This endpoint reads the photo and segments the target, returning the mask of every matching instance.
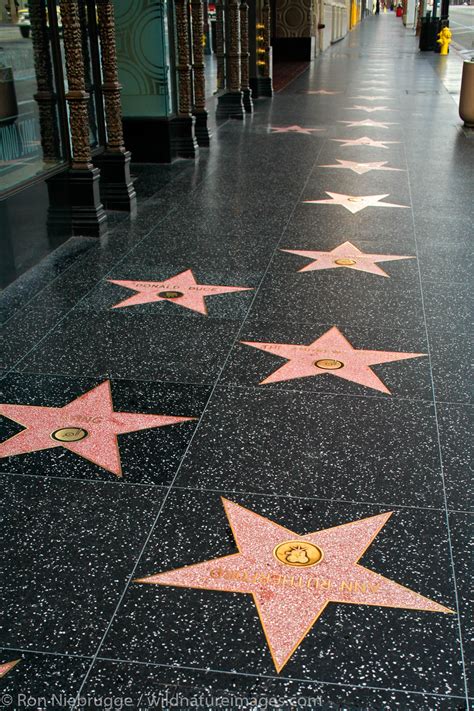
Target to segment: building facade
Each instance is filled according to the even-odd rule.
[[[1,7],[0,36],[0,217],[4,241],[10,241],[13,262],[17,234],[36,225],[47,241],[55,234],[101,236],[107,229],[108,210],[134,211],[136,198],[130,174],[131,159],[137,162],[168,162],[178,157],[194,158],[211,144],[208,126],[209,96],[218,119],[241,118],[253,110],[255,99],[272,95],[272,58],[309,61],[346,34],[351,24],[351,7],[346,0],[177,0],[8,0]]]

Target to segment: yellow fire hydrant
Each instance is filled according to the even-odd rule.
[[[448,53],[449,45],[451,42],[452,33],[448,27],[445,27],[439,32],[437,42],[441,47],[440,51],[440,55],[447,55]]]

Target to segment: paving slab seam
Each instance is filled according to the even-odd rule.
[[[424,301],[424,293],[420,265],[418,257],[419,252],[417,238],[416,226],[413,209],[412,211],[413,231],[415,238],[415,247],[417,258],[418,271],[421,288],[421,300],[425,326],[425,333],[428,349],[428,356],[431,386],[433,397],[434,416],[436,425],[436,433],[443,495],[445,503],[445,517],[448,548],[451,565],[451,572],[456,605],[456,616],[457,618],[461,660],[463,667],[464,684],[467,709],[469,706],[468,672],[464,652],[464,646],[459,597],[457,584],[456,569],[452,545],[451,529],[448,508],[448,503],[444,470],[444,463],[441,442],[435,385],[432,370],[430,337],[428,331]],[[408,157],[406,152],[405,143],[403,142],[409,187],[410,197],[412,193]]]
[[[141,238],[116,262],[97,280],[88,292],[83,295],[56,323],[52,328],[48,330],[38,342],[7,370],[0,376],[0,381],[4,379],[11,371],[15,372],[15,368],[44,341],[70,314],[77,306],[87,298],[90,294],[103,280],[107,276],[133,253],[133,251],[153,233],[165,219],[169,218],[173,213],[178,211],[181,206],[182,202],[186,202],[190,195],[192,195],[209,176],[218,169],[217,164],[214,169],[201,178],[186,197],[178,200],[177,204],[169,209],[164,215],[160,217],[154,226]],[[140,207],[156,198],[156,193],[145,200]],[[35,295],[29,303],[40,294],[43,289]],[[26,304],[18,311],[22,311]],[[50,286],[49,282],[44,288]],[[222,125],[227,124],[227,119]],[[2,325],[6,325],[10,319]],[[13,314],[12,318],[18,314]],[[113,237],[113,229],[111,235]],[[83,262],[81,257],[80,262]]]
[[[220,494],[224,492],[230,494],[248,495],[254,497],[277,498],[310,501],[322,501],[330,503],[345,503],[353,505],[375,506],[400,510],[423,510],[443,513],[446,509],[433,506],[411,506],[404,504],[373,501],[307,496],[296,496],[289,494],[279,494],[266,492],[250,491],[243,489],[215,488],[174,485],[173,489],[181,491],[207,492]],[[59,482],[74,482],[94,487],[98,484],[108,486],[123,487],[124,484],[116,479],[108,481],[98,479],[94,480],[71,477],[66,478],[54,475],[40,475],[28,473],[3,471],[0,475],[0,479],[5,476],[13,478],[19,477],[33,479],[55,480]],[[154,489],[166,491],[169,486],[162,484],[131,482],[125,485],[130,488]],[[448,509],[450,513],[456,513],[469,514],[474,512]]]
[[[140,552],[129,576],[113,614],[100,641],[92,662],[82,682],[76,697],[76,702],[73,709],[78,708],[81,693],[87,681],[104,642],[106,638],[124,597],[134,576],[136,570],[165,506],[174,484],[180,472],[181,467],[192,444],[203,418],[212,399],[219,382],[220,377],[225,368],[234,346],[237,342],[245,322],[245,317],[236,335],[231,344],[226,357],[218,374],[195,429],[192,434],[180,463],[166,492]],[[310,177],[311,170],[313,165],[310,170],[299,195],[283,229],[279,244],[294,213],[300,201]],[[249,307],[249,311],[257,296],[261,285],[270,267],[271,259],[270,259],[253,296]],[[315,159],[318,160],[324,143],[323,141]]]
[[[5,321],[0,325],[4,326],[8,324],[10,320],[14,318],[38,297],[47,288],[54,284],[59,279],[66,275],[70,269],[79,265],[84,261],[87,256],[90,256],[90,250],[86,250],[78,259],[73,261],[70,266],[49,282],[16,311]],[[139,207],[141,208],[152,202],[156,195],[156,193],[142,201]],[[163,219],[173,212],[174,208],[170,208],[163,216]],[[117,227],[123,225],[129,217],[124,216]],[[111,237],[115,229],[115,226],[110,232]],[[202,182],[205,180],[205,176],[200,181]],[[198,183],[193,190],[197,188],[199,184]],[[144,238],[149,236],[148,232]],[[31,267],[30,271],[36,267]],[[178,180],[179,174],[176,177]],[[156,228],[154,227],[149,232]],[[172,184],[173,180],[169,182]],[[26,275],[29,272],[25,272]]]
[[[252,674],[247,672],[217,669],[210,667],[198,667],[182,665],[167,665],[162,663],[148,662],[143,662],[139,660],[126,660],[119,658],[101,657],[97,657],[97,661],[103,661],[115,663],[137,664],[143,666],[147,666],[178,670],[182,670],[217,674],[257,678],[281,681],[288,681],[307,684],[317,684],[323,686],[366,690],[396,692],[415,695],[419,696],[446,699],[466,699],[463,696],[438,694],[434,693],[408,689],[403,689],[388,687],[382,687],[367,685],[361,685],[339,682],[332,682],[316,679],[304,679],[297,677],[286,676],[281,674],[277,676],[268,674]]]

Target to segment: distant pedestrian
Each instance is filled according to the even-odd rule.
[[[376,0],[376,13],[377,15],[380,14],[380,0]]]

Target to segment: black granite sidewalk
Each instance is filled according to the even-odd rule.
[[[228,707],[454,711],[469,708],[467,673],[472,623],[469,595],[470,456],[472,401],[469,346],[472,329],[472,200],[474,140],[463,132],[456,105],[459,58],[419,54],[414,36],[391,14],[369,18],[271,100],[261,100],[243,125],[232,120],[215,129],[211,149],[192,162],[134,168],[141,200],[135,220],[120,219],[103,242],[74,238],[0,294],[0,308],[5,319],[0,406],[3,559],[0,664],[21,660],[15,667],[0,669],[0,706],[16,709],[96,708],[100,698],[104,708]]]

